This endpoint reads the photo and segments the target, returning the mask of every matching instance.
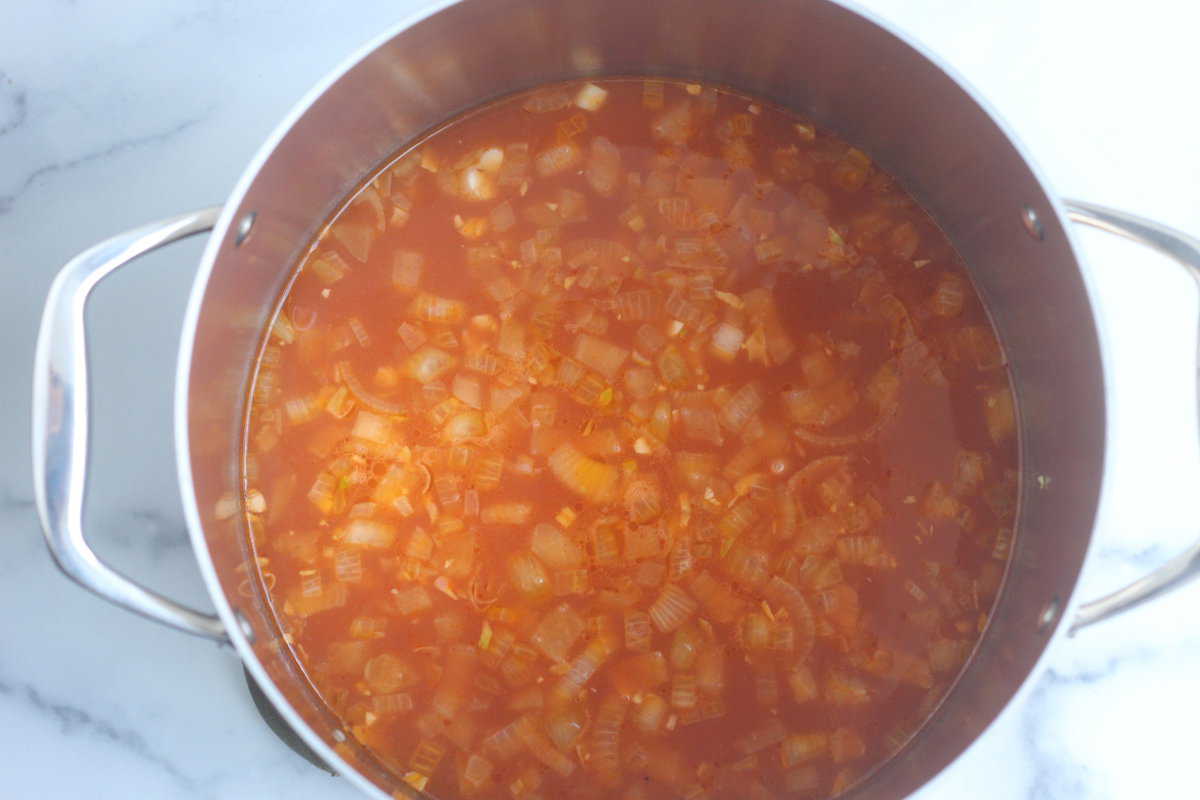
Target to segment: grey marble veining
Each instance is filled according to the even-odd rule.
[[[82,0],[8,5],[0,34],[0,360],[0,543],[0,760],[4,798],[352,798],[357,794],[285,750],[256,718],[232,651],[166,630],[108,606],[60,577],[37,534],[29,471],[29,374],[40,303],[57,266],[101,237],[149,220],[221,201],[258,145],[296,98],[359,44],[420,4],[412,2],[223,3]],[[1019,0],[1000,5],[935,0],[870,0],[866,5],[924,41],[976,85],[1018,132],[1058,190],[1200,231],[1200,162],[1194,144],[1200,109],[1191,99],[1197,10],[1168,0],[1127,3]],[[1200,585],[1060,643],[1039,682],[971,750],[919,795],[923,800],[1037,798],[1065,800],[1194,797],[1192,732],[1200,711],[1200,629],[1194,624]],[[1183,273],[1131,246],[1089,233],[1080,242],[1094,273],[1098,309],[1107,337],[1113,404],[1111,467],[1096,549],[1083,582],[1096,595],[1136,577],[1181,548],[1200,531],[1193,352],[1196,300]],[[97,290],[89,318],[95,379],[92,494],[86,518],[97,549],[120,568],[187,602],[208,606],[180,517],[170,435],[171,387],[179,322],[200,245],[189,241],[118,273]]]

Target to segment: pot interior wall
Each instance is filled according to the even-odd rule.
[[[233,229],[223,232],[209,276],[201,273],[195,291],[204,293],[189,371],[187,429],[180,432],[181,453],[190,461],[200,522],[197,540],[212,556],[223,594],[270,678],[317,735],[386,792],[392,791],[386,771],[347,742],[287,655],[260,595],[245,588],[246,534],[240,521],[219,521],[211,515],[219,496],[240,493],[239,449],[247,383],[265,324],[299,254],[340,199],[374,167],[425,130],[487,99],[544,82],[588,75],[660,74],[722,83],[794,107],[866,151],[921,201],[961,250],[1007,349],[1018,389],[1023,479],[1014,561],[996,612],[977,654],[946,702],[910,746],[852,795],[861,798],[900,797],[925,782],[971,742],[1005,705],[1035,663],[1058,620],[1043,625],[1043,611],[1069,600],[1090,538],[1103,464],[1104,409],[1101,365],[1090,305],[1068,238],[1035,175],[992,119],[938,66],[880,27],[826,0],[731,3],[715,0],[465,0],[400,31],[334,81],[293,124],[262,164],[238,203],[232,227],[248,212],[257,214],[251,235],[239,247]],[[1044,233],[1040,241],[1027,233],[1020,216],[1027,206],[1038,214]]]

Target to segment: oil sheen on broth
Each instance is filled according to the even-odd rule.
[[[281,626],[311,681],[351,733],[403,780],[440,798],[830,798],[854,784],[903,746],[944,696],[980,636],[1006,567],[1017,491],[1013,401],[1002,351],[956,252],[919,206],[863,153],[779,107],[711,87],[650,80],[610,80],[549,87],[503,100],[449,124],[375,174],[315,240],[282,304],[258,368],[247,435],[247,503],[258,561]]]

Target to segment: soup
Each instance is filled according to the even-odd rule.
[[[258,366],[247,429],[246,504],[261,575],[294,656],[345,728],[408,785],[442,798],[827,798],[846,790],[900,749],[944,697],[984,629],[1007,563],[1017,491],[1014,406],[1003,352],[954,248],[917,204],[862,152],[780,107],[706,85],[630,79],[552,86],[505,99],[449,123],[375,173],[316,238],[283,300]]]

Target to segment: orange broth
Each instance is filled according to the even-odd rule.
[[[710,86],[624,78],[554,86],[504,99],[449,123],[376,173],[318,236],[283,301],[257,371],[247,432],[247,501],[258,558],[280,625],[305,671],[347,730],[409,784],[441,798],[826,798],[844,791],[897,751],[943,698],[980,636],[1006,567],[1016,498],[1015,414],[1003,353],[954,247],[913,200],[863,153],[782,108]]]

